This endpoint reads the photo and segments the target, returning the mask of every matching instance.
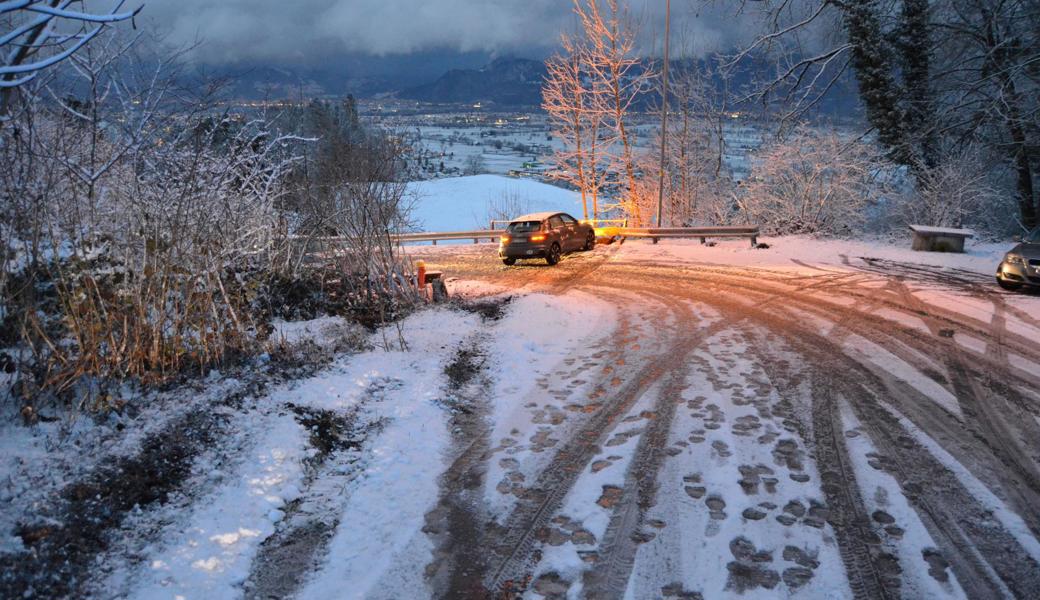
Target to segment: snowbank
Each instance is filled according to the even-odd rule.
[[[626,257],[642,260],[678,260],[738,266],[754,266],[787,269],[803,268],[797,262],[818,265],[844,265],[847,259],[869,258],[964,270],[992,276],[1004,254],[1014,246],[1009,243],[967,243],[965,254],[912,251],[908,235],[904,245],[878,240],[851,240],[819,239],[806,236],[775,237],[758,239],[769,245],[768,249],[752,249],[746,241],[721,241],[714,247],[703,245],[696,240],[666,240],[654,246],[650,241],[630,240],[625,242]]]

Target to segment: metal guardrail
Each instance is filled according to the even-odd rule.
[[[702,244],[706,243],[707,238],[750,238],[752,247],[757,246],[757,239],[760,234],[759,226],[718,226],[715,227],[650,228],[619,228],[618,233],[621,237],[650,238],[656,244],[659,239],[676,238],[699,238]]]
[[[407,242],[418,242],[429,241],[436,245],[437,241],[446,240],[460,240],[473,239],[474,243],[478,243],[481,239],[487,239],[491,241],[497,240],[502,234],[503,230],[477,230],[473,231],[441,232],[423,232],[398,234],[390,236],[399,244]]]
[[[699,238],[702,243],[706,243],[707,238],[750,238],[752,246],[757,245],[757,239],[760,234],[759,226],[719,226],[714,227],[647,228],[615,227],[602,228],[612,237],[616,235],[625,238],[651,238],[656,245],[659,239],[680,238]],[[504,230],[486,230],[459,231],[447,232],[423,232],[391,234],[390,238],[398,244],[414,242],[432,242],[434,246],[439,241],[472,239],[476,244],[481,240],[495,241],[500,238]],[[330,236],[329,237],[297,238],[311,242],[337,242],[345,238]]]
[[[465,240],[472,239],[475,243],[485,239],[492,241],[497,240],[504,231],[480,230],[472,231],[438,232],[424,232],[389,234],[390,239],[397,244],[428,241],[436,245],[437,241],[450,240]],[[290,240],[307,246],[342,243],[348,241],[347,237],[337,236],[290,236]]]

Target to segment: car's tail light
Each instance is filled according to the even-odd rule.
[[[530,236],[530,241],[535,242],[543,241],[547,238],[545,234],[535,234]]]
[[[510,236],[506,235],[502,235],[501,237],[500,235],[500,242],[503,243],[507,243],[511,240]]]

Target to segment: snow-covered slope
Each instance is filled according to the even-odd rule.
[[[415,203],[412,215],[416,228],[423,231],[458,231],[474,229],[486,229],[495,209],[514,209],[519,213],[554,210],[566,211],[578,218],[582,217],[580,195],[576,192],[528,179],[519,179],[493,175],[470,176],[409,183],[408,192]]]

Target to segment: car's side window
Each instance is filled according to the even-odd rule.
[[[564,223],[568,225],[572,225],[577,223],[576,219],[575,219],[569,215],[563,214],[559,216],[563,221]]]
[[[549,221],[550,227],[554,229],[559,228],[565,226],[563,221],[558,215],[550,217]]]

